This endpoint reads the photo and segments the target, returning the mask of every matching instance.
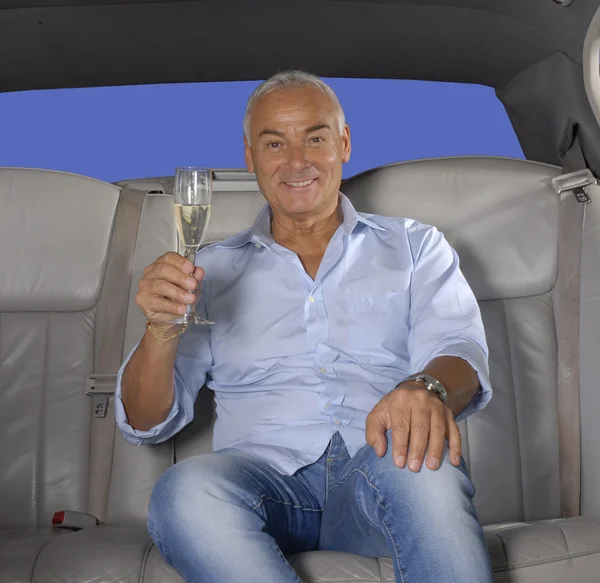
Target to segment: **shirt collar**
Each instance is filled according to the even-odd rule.
[[[225,243],[219,244],[219,246],[230,248],[239,247],[252,242],[258,246],[262,244],[269,246],[274,242],[271,233],[271,220],[272,216],[270,207],[267,202],[262,208],[258,214],[251,229],[249,229],[230,239]],[[342,229],[346,235],[350,235],[359,223],[363,224],[377,230],[386,230],[385,228],[368,219],[367,217],[357,212],[349,199],[343,193],[339,192],[339,196],[343,215]]]

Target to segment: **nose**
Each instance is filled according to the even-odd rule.
[[[306,149],[301,145],[291,145],[287,150],[287,161],[286,165],[291,169],[296,171],[306,169],[310,164],[307,154]]]

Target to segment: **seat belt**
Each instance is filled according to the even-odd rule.
[[[96,350],[94,362],[94,374],[87,379],[86,394],[91,395],[94,401],[91,427],[89,469],[89,491],[88,512],[100,521],[104,521],[111,477],[116,426],[113,407],[110,403],[110,398],[115,392],[118,371],[122,363],[134,257],[142,209],[147,192],[123,187],[119,196],[110,243],[106,272],[96,312]]]
[[[558,414],[560,497],[561,517],[568,518],[579,516],[581,507],[581,431],[579,353],[581,263],[585,207],[591,200],[585,188],[598,183],[587,166],[576,131],[574,141],[564,157],[562,174],[551,180],[560,197],[559,253],[557,325],[558,363]]]

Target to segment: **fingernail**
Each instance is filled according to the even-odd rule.
[[[182,314],[186,313],[187,309],[187,307],[183,305],[179,305],[177,308],[177,311]]]
[[[439,460],[436,458],[430,458],[432,459],[428,460],[427,466],[430,470],[434,470],[438,469],[439,465]]]
[[[186,280],[186,285],[190,288],[192,288],[197,282],[198,281],[193,278],[190,278]]]
[[[409,466],[410,470],[414,472],[418,472],[420,470],[421,466],[421,462],[419,462],[419,461],[415,459],[411,461]]]
[[[195,295],[193,294],[186,294],[185,299],[189,302],[194,302],[196,299]]]
[[[399,455],[397,456],[396,457],[396,464],[397,466],[402,468],[405,466],[406,462],[406,457],[404,456]]]

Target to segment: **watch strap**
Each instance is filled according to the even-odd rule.
[[[447,392],[443,384],[438,380],[430,375],[424,374],[415,374],[417,375],[412,375],[404,379],[400,384],[411,381],[418,382],[422,384],[425,389],[436,394],[441,401],[445,403],[447,399]]]

